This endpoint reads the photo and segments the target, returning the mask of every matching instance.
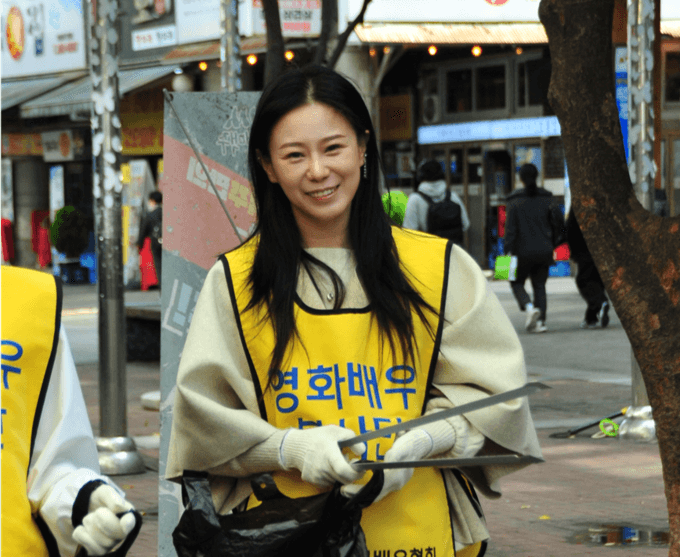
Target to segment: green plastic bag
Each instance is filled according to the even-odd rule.
[[[503,255],[505,256],[497,256],[495,262],[494,275],[494,279],[499,280],[507,280],[512,281],[516,280],[517,264],[517,256]]]

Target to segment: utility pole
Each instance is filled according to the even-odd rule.
[[[120,177],[120,158],[122,149],[118,74],[119,70],[120,35],[119,0],[90,0],[91,14],[90,41],[90,72],[93,85],[91,123],[92,128],[93,194],[95,213],[99,314],[99,361],[100,435],[97,439],[100,467],[103,474],[113,475],[144,473],[145,467],[132,439],[127,436],[126,351],[125,314],[123,292],[122,237],[122,183]]]
[[[221,31],[220,50],[221,74],[221,89],[232,94],[242,89],[241,79],[241,70],[240,41],[238,25],[238,0],[220,0]]]
[[[655,119],[660,119],[660,114],[654,110],[655,100],[660,93],[655,73],[659,73],[660,7],[660,0],[628,0],[627,28],[629,111],[629,166],[630,176],[638,198],[643,207],[651,211],[653,206],[653,195],[657,170],[655,162],[655,147],[660,139],[655,134]],[[632,405],[628,408],[618,433],[623,438],[645,441],[656,441],[656,427],[647,393],[638,362],[631,352],[632,396]]]

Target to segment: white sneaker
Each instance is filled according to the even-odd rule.
[[[540,316],[540,310],[532,306],[531,307],[527,305],[526,309],[527,315],[525,325],[527,331],[533,332],[536,327],[536,325]]]
[[[542,321],[538,321],[533,332],[536,333],[542,333],[547,331],[548,329],[544,322]]]

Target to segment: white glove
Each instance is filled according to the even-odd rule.
[[[357,435],[351,430],[332,425],[305,429],[291,429],[287,431],[281,443],[280,451],[281,461],[285,470],[296,469],[300,471],[302,480],[313,484],[319,487],[329,487],[338,482],[345,484],[353,482],[363,476],[364,472],[355,470],[345,457],[338,445],[339,441],[350,439]],[[349,448],[356,455],[362,455],[366,450],[366,443],[360,443]]]
[[[439,422],[434,422],[409,431],[398,437],[392,446],[385,454],[384,462],[398,462],[419,460],[451,450],[456,442],[456,431],[446,420]],[[400,490],[413,477],[414,468],[403,468],[401,469],[387,469],[384,473],[384,482],[382,490],[374,502],[379,501],[392,492]],[[353,496],[362,489],[363,485],[353,484],[342,487],[341,493],[348,498]]]
[[[75,529],[72,536],[75,541],[86,549],[89,556],[100,556],[109,553],[118,545],[123,542],[135,526],[136,522],[135,516],[131,513],[125,514],[119,519],[115,514],[124,513],[135,508],[127,501],[112,487],[108,485],[101,485],[92,492],[89,503],[88,512],[83,519],[82,524]]]

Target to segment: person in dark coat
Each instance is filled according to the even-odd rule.
[[[505,252],[518,257],[516,280],[511,282],[512,290],[521,310],[527,313],[525,326],[528,332],[544,332],[548,329],[545,324],[547,306],[546,285],[550,266],[554,263],[553,256],[552,228],[550,220],[551,205],[554,199],[550,192],[537,186],[538,169],[532,164],[525,164],[520,168],[519,175],[524,187],[516,190],[507,197],[507,215],[505,237]],[[534,298],[533,303],[524,286],[527,277],[531,280]]]
[[[604,284],[597,269],[581,231],[574,212],[570,211],[566,222],[567,238],[570,250],[570,257],[577,265],[577,272],[575,280],[579,292],[587,304],[584,320],[581,324],[580,328],[594,329],[599,325],[604,328],[609,324],[609,303]]]
[[[151,249],[159,287],[161,286],[162,264],[162,193],[158,191],[152,191],[148,197],[148,212],[142,220],[138,242],[138,248],[141,250],[147,237],[151,239]]]

